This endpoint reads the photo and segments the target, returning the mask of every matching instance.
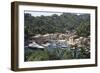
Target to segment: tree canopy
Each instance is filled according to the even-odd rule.
[[[88,14],[82,14],[78,15],[74,13],[63,13],[60,15],[54,14],[50,16],[43,16],[45,15],[37,16],[32,16],[32,15],[28,13],[24,13],[24,19],[25,23],[24,21],[25,25],[24,23],[25,32],[26,36],[31,34],[33,35],[38,34],[53,33],[57,32],[60,33],[64,33],[68,30],[69,31],[73,31],[73,30],[77,32],[77,35],[82,36],[89,36],[90,34],[90,15]]]

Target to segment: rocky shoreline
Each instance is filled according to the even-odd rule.
[[[53,47],[53,48],[58,46],[61,47],[67,47],[68,45],[74,47],[72,46],[81,47],[88,48],[89,50],[90,46],[90,37],[78,37],[80,36],[73,34],[75,33],[68,34],[70,33],[54,33],[50,34],[43,34],[45,35],[38,34],[34,36],[31,36],[30,40],[27,42],[29,42],[28,46],[36,47],[36,45],[38,45],[37,48],[40,47],[38,48],[42,48],[50,46],[51,42]]]

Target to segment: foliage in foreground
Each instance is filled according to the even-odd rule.
[[[85,59],[83,58],[87,59],[85,58],[90,58],[90,53],[85,51],[84,48],[83,50],[82,48],[80,52],[75,52],[75,49],[74,51],[66,49],[56,48],[52,49],[54,50],[45,49],[43,50],[37,49],[39,50],[30,50],[25,52],[25,61],[39,61],[52,60],[58,60],[71,59]],[[76,55],[74,54],[77,53]]]

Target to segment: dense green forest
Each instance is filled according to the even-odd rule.
[[[24,29],[25,27],[25,32],[26,36],[29,35],[41,34],[52,33],[58,32],[61,33],[65,33],[67,31],[72,31],[70,32],[76,31],[79,36],[89,36],[90,34],[90,15],[88,14],[82,14],[78,15],[74,13],[63,13],[60,15],[54,14],[51,16],[43,16],[45,15],[37,16],[35,17],[28,13],[26,13],[24,14],[25,18],[24,16],[25,20],[24,18],[25,22],[25,26]]]

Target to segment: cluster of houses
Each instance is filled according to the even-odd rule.
[[[47,48],[63,48],[61,49],[66,48],[69,46],[72,46],[83,47],[87,45],[89,48],[90,44],[90,38],[88,37],[80,37],[74,34],[75,33],[68,34],[70,33],[54,33],[50,34],[43,34],[45,35],[38,34],[36,35],[31,37],[30,42],[28,45],[28,47],[35,48],[42,48],[40,49]]]

